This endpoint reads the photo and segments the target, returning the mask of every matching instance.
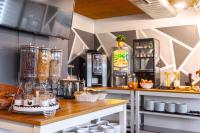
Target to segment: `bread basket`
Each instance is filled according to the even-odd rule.
[[[13,99],[12,95],[17,93],[17,87],[15,86],[10,85],[0,84],[0,109],[7,109],[11,104]]]

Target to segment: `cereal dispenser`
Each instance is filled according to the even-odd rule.
[[[58,49],[52,49],[51,52],[50,69],[49,67],[49,80],[52,86],[52,88],[54,88],[53,85],[56,85],[60,79],[61,75],[62,61],[62,54],[63,56],[62,50]]]
[[[37,75],[37,69],[38,55],[38,51],[39,51],[38,47],[34,46],[30,44],[31,45],[25,45],[21,47],[20,52],[20,80],[24,82],[33,81],[36,79]]]
[[[37,69],[37,78],[39,83],[42,84],[46,84],[48,80],[49,76],[49,68],[50,64],[51,54],[49,49],[45,47],[41,47],[42,48],[39,48],[38,62]]]

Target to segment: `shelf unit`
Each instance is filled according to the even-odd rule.
[[[195,116],[184,114],[177,114],[162,112],[156,112],[150,111],[140,110],[140,114],[149,115],[162,116],[167,117],[180,118],[187,119],[191,119],[200,120],[200,116]]]
[[[153,38],[149,38],[145,39],[139,39],[133,40],[133,71],[136,75],[138,77],[139,83],[141,79],[145,79],[152,80],[154,83],[154,87],[156,87],[160,85],[160,64],[160,59],[159,55],[160,55],[159,41]]]
[[[106,89],[108,90],[104,90],[108,93],[108,97],[112,99],[112,98],[116,99],[114,98],[120,99],[118,98],[123,99],[129,99],[130,101],[131,95],[131,91],[126,89],[122,90],[124,89]],[[128,103],[127,106],[128,108],[126,109],[127,113],[127,118],[129,117],[129,118],[133,118],[132,110],[131,107],[132,107],[131,103]],[[129,123],[130,120],[130,127],[127,127],[127,131],[128,133],[132,133],[131,130],[131,125],[134,125],[132,124],[133,120],[131,119],[129,120],[127,119],[127,123]]]
[[[140,133],[140,131],[144,129],[145,125],[144,124],[144,119],[145,115],[149,115],[167,117],[181,119],[196,120],[200,120],[200,116],[194,116],[187,114],[177,114],[161,112],[156,112],[143,110],[144,100],[144,96],[159,97],[170,98],[189,99],[196,99],[194,100],[200,99],[200,95],[198,94],[179,93],[169,92],[160,92],[142,91],[132,91],[131,97],[131,101],[132,105],[134,108],[131,109],[131,113],[132,111],[134,115],[134,126],[132,126],[132,130],[131,128],[132,133]],[[184,131],[172,129],[167,129],[163,130],[163,128],[155,127],[152,128],[150,128],[149,132],[153,131],[157,132],[162,130],[165,131],[169,131],[167,132],[160,132],[163,133],[169,133],[170,130],[170,133],[181,133]],[[185,131],[183,132],[186,133],[191,133],[193,132]],[[158,128],[158,130],[152,130],[150,129],[155,129]],[[148,128],[144,130],[148,132]]]

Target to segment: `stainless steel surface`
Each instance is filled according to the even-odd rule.
[[[22,0],[0,0],[0,25],[25,31],[37,33],[35,34],[41,34],[59,37],[64,38],[69,38],[70,31],[72,23],[74,4],[74,0]]]
[[[108,71],[107,64],[107,56],[106,55],[102,55],[102,86],[106,87],[107,85],[108,74],[107,69]]]
[[[91,53],[87,53],[87,87],[98,86],[102,86],[106,87],[107,85],[107,81],[108,77],[107,72],[107,56],[97,52],[92,53],[91,51]]]
[[[92,55],[91,54],[87,54],[87,87],[91,87],[92,85]]]

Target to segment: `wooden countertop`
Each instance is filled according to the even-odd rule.
[[[78,116],[93,112],[112,107],[119,105],[126,104],[129,102],[125,100],[107,99],[109,100],[102,101],[98,101],[94,103],[84,102],[78,102],[74,100],[60,100],[61,109],[59,110],[53,118],[46,118],[42,115],[30,115],[13,113],[9,112],[6,110],[0,110],[0,119],[9,120],[17,122],[19,122],[34,125],[39,125],[39,126],[67,119]]]
[[[167,90],[169,89],[161,89],[157,88],[147,89],[138,88],[138,89],[134,91],[145,91],[156,92],[171,93],[180,93],[195,94],[200,94],[200,91],[191,90],[181,89]]]
[[[157,88],[147,89],[139,88],[134,90],[127,87],[123,88],[117,87],[93,87],[93,89],[100,90],[123,90],[138,91],[147,91],[156,92],[171,93],[180,93],[195,94],[200,94],[200,91],[191,90],[187,89],[176,89],[172,90],[166,89],[161,89]]]
[[[132,89],[128,88],[128,86],[124,87],[92,87],[92,89],[99,90],[130,90]]]

